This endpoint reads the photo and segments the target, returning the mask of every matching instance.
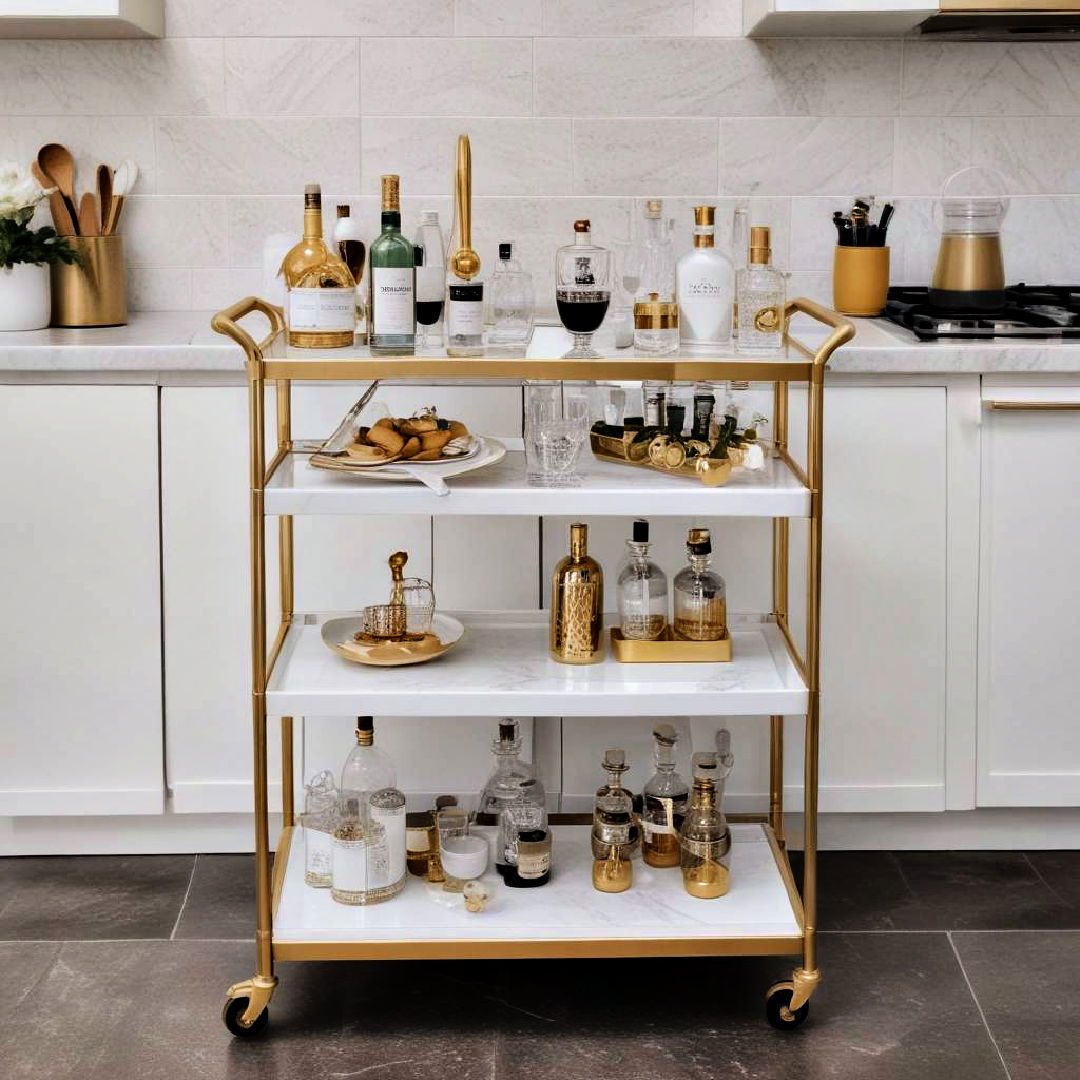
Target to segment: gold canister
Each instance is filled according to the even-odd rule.
[[[68,237],[72,247],[82,255],[82,265],[53,264],[51,269],[52,309],[51,325],[62,327],[99,327],[124,325],[128,322],[123,241],[121,235]]]
[[[886,247],[855,247],[837,246],[834,250],[833,292],[834,309],[844,314],[859,316],[877,316],[885,309],[890,275],[890,249]]]

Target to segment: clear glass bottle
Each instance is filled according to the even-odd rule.
[[[442,335],[436,329],[442,318],[445,300],[446,280],[445,246],[439,222],[438,211],[424,211],[414,245],[421,253],[416,263],[416,318],[420,329],[416,344],[429,348],[442,342]]]
[[[446,351],[449,356],[474,356],[482,354],[484,342],[484,283],[473,281],[465,282],[452,276],[447,287],[446,330]]]
[[[617,579],[617,597],[621,633],[624,639],[639,640],[656,640],[662,635],[668,617],[668,581],[663,571],[650,557],[649,522],[640,518],[633,522],[632,538],[626,542],[626,554]]]
[[[606,249],[592,243],[591,224],[587,218],[574,221],[574,243],[558,248],[556,255],[556,303],[560,319],[565,329],[573,335],[574,346],[566,358],[594,358],[598,356],[591,346],[592,336],[603,322],[611,301],[611,253]]]
[[[666,355],[674,352],[678,349],[680,340],[679,334],[678,307],[674,302],[661,300],[659,292],[650,293],[648,299],[635,301],[634,310],[634,347],[640,353],[651,355]]]
[[[332,775],[327,769],[313,777],[305,787],[305,803],[301,823],[303,830],[305,849],[305,883],[316,888],[329,888],[332,884],[333,851],[332,846],[333,834],[339,823],[338,793]]]
[[[366,264],[366,246],[363,239],[359,221],[351,216],[351,209],[348,204],[336,206],[336,218],[333,237],[338,254],[348,267],[354,279],[356,299],[356,329],[361,343],[366,343],[366,308],[363,297],[362,281]]]
[[[663,204],[661,199],[650,199],[645,204],[640,237],[641,256],[639,285],[635,295],[635,299],[645,299],[655,292],[658,299],[665,302],[674,299],[675,283],[675,264],[673,244],[667,222],[662,218]]]
[[[680,847],[679,834],[687,809],[689,798],[689,785],[675,769],[675,748],[677,741],[677,732],[671,724],[658,724],[653,730],[656,771],[643,788],[643,807],[641,816],[643,861],[652,867],[674,867],[680,865]]]
[[[490,315],[489,343],[496,345],[527,345],[532,337],[535,324],[535,294],[531,275],[523,269],[519,259],[514,257],[512,243],[504,242],[499,244],[499,256],[488,289]]]
[[[579,522],[570,526],[570,553],[556,565],[552,579],[550,625],[550,652],[553,659],[566,664],[591,664],[603,660],[603,573],[599,563],[587,554],[587,525]]]
[[[305,186],[303,238],[285,254],[281,269],[287,291],[286,316],[288,345],[300,348],[330,348],[350,346],[354,343],[356,327],[355,281],[347,265],[325,241],[323,233],[321,190],[317,183]]]
[[[340,779],[340,803],[343,829],[349,834],[345,839],[366,843],[365,857],[367,861],[364,887],[339,890],[336,853],[334,890],[357,894],[355,898],[341,902],[369,904],[388,899],[404,888],[407,872],[406,862],[407,852],[405,797],[396,787],[396,771],[390,758],[374,746],[373,721],[371,717],[357,717],[356,744],[346,759]]]
[[[602,766],[608,774],[608,781],[596,791],[591,842],[593,858],[592,881],[598,891],[613,893],[625,891],[632,886],[632,845],[634,825],[633,801],[631,793],[622,786],[622,774],[628,770],[623,749],[606,750]]]
[[[687,541],[688,565],[678,572],[674,580],[674,610],[673,633],[676,638],[701,641],[719,640],[727,636],[726,586],[723,578],[710,569],[712,550],[710,532],[705,528],[690,528]]]
[[[698,752],[693,757],[694,784],[691,801],[680,831],[680,862],[685,890],[692,896],[704,899],[715,899],[727,893],[730,885],[730,863],[731,835],[720,806],[722,788],[718,793],[717,786],[721,771],[718,767],[718,755],[714,752]]]
[[[730,259],[715,247],[715,206],[699,206],[694,208],[695,224],[692,250],[680,258],[676,267],[676,290],[679,313],[680,341],[685,345],[713,348],[725,347],[730,343],[732,314],[735,292],[734,271]]]
[[[516,888],[535,888],[548,883],[551,875],[552,840],[543,799],[543,792],[536,779],[523,781],[517,801],[507,808],[503,815],[504,825],[502,834],[506,857],[509,861],[502,875],[506,886]]]
[[[755,355],[769,355],[779,353],[783,345],[783,321],[786,293],[784,275],[771,265],[770,231],[768,227],[755,226],[750,229],[749,261],[747,266],[739,272],[737,280],[737,301],[740,317],[736,344],[739,352]]]
[[[381,233],[371,246],[369,257],[369,346],[375,355],[410,355],[414,352],[416,331],[416,280],[414,246],[401,232],[400,193],[399,176],[390,174],[382,176],[382,200]]]
[[[737,339],[738,329],[738,287],[739,273],[746,267],[749,238],[748,227],[748,210],[745,199],[737,201],[732,218],[731,249],[736,283],[735,296],[733,305],[732,336]]]

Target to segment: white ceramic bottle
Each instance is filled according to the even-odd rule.
[[[729,345],[731,340],[732,307],[734,298],[734,270],[730,259],[715,247],[715,206],[699,206],[695,207],[694,248],[679,260],[676,267],[676,290],[679,313],[680,340],[683,345],[717,348]]]

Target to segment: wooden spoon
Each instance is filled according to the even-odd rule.
[[[93,192],[84,192],[81,198],[79,206],[79,227],[81,236],[99,236],[100,229],[97,202]]]
[[[102,234],[106,234],[106,227],[111,211],[113,183],[113,169],[109,166],[101,163],[97,170],[97,186],[99,209],[100,230]]]
[[[111,206],[111,210],[105,229],[106,234],[111,235],[115,232],[118,225],[125,198],[133,188],[138,177],[138,169],[134,162],[129,159],[124,159],[114,174]]]
[[[40,148],[38,155],[38,162],[43,172],[53,180],[65,202],[73,222],[77,222],[77,216],[74,192],[75,188],[75,169],[74,160],[69,150],[61,144],[51,143]]]
[[[54,225],[58,234],[70,236],[77,235],[77,224],[70,214],[66,203],[55,182],[40,166],[36,160],[31,165],[31,171],[43,189],[53,191],[48,197]]]

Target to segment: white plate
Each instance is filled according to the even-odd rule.
[[[340,464],[327,462],[318,464],[310,463],[312,467],[327,469],[344,475],[385,480],[402,480],[423,482],[409,470],[423,466],[425,473],[443,479],[454,477],[495,463],[503,458],[507,452],[504,444],[497,439],[486,436],[475,436],[480,445],[477,451],[461,457],[429,462],[401,462],[408,467],[400,467],[397,461],[385,465],[349,466],[343,458]]]
[[[328,620],[321,625],[322,640],[326,646],[343,658],[355,663],[367,663],[373,666],[401,666],[429,661],[443,655],[457,644],[464,634],[464,625],[458,620],[444,613],[437,612],[433,615],[431,631],[442,643],[443,647],[441,651],[403,660],[393,664],[382,664],[362,659],[356,655],[341,650],[339,646],[354,639],[354,635],[363,629],[363,615],[341,617]]]

